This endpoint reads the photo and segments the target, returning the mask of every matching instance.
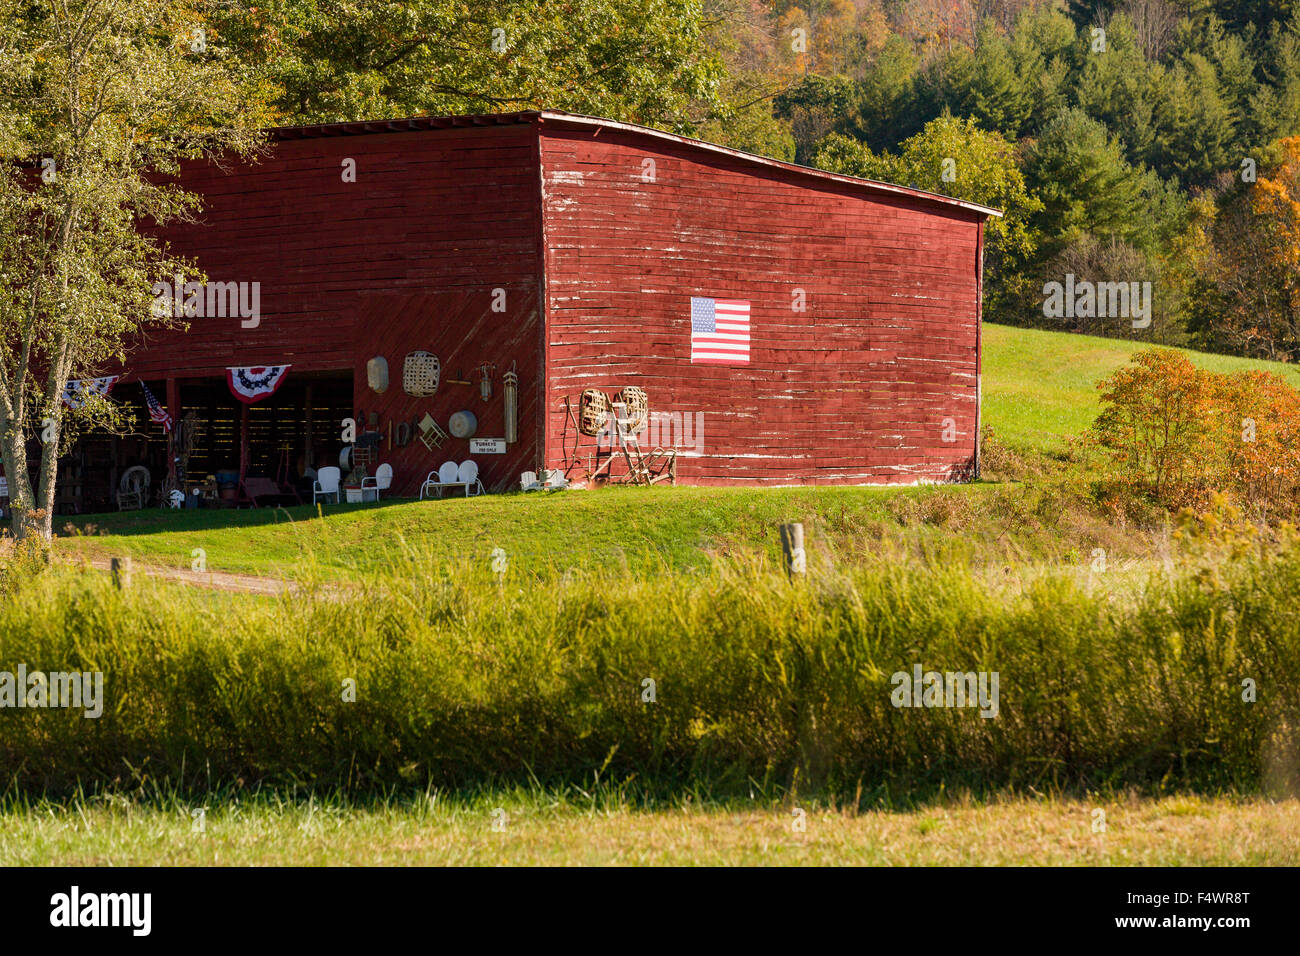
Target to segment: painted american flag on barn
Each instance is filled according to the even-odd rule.
[[[691,364],[749,365],[750,339],[750,302],[742,300],[732,300],[703,297],[691,297]]]

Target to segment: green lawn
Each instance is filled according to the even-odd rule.
[[[1095,418],[1098,407],[1096,383],[1127,362],[1133,353],[1144,347],[1143,343],[987,324],[983,328],[983,386],[984,420],[999,438],[1012,447],[1049,451],[1061,449],[1064,437],[1082,433]],[[1300,387],[1300,368],[1291,365],[1181,350],[1198,366],[1220,373],[1259,368],[1281,374],[1292,386]]]
[[[95,515],[59,523],[58,533],[75,528],[82,533],[58,539],[63,552],[100,557],[125,554],[150,564],[189,569],[194,550],[202,548],[208,571],[300,577],[305,573],[304,561],[318,560],[321,573],[333,578],[377,568],[406,545],[443,559],[487,560],[494,548],[504,548],[513,563],[560,568],[612,563],[639,569],[658,566],[705,567],[710,554],[735,550],[777,553],[780,522],[799,520],[830,534],[852,535],[894,523],[889,507],[891,496],[923,496],[928,489],[835,488],[725,489],[658,486],[654,488],[624,487],[547,494],[523,493],[427,501],[398,500],[360,505],[321,504],[324,522],[313,508],[177,511],[153,509],[137,513]],[[972,485],[947,491],[957,496],[984,495],[992,486]]]

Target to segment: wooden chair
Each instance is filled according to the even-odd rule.
[[[148,499],[150,483],[150,475],[148,469],[143,466],[133,466],[125,471],[121,478],[116,496],[119,510],[139,510],[143,509]]]

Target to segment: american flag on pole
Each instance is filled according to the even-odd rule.
[[[165,432],[170,432],[172,428],[172,419],[143,381],[140,384],[145,396],[151,421],[162,424]]]
[[[691,297],[691,364],[744,365],[749,363],[750,333],[750,305],[749,301]]]

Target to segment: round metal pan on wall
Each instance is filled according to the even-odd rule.
[[[452,436],[461,439],[465,439],[473,437],[477,430],[477,419],[473,412],[465,410],[451,414],[448,424],[448,430]]]

